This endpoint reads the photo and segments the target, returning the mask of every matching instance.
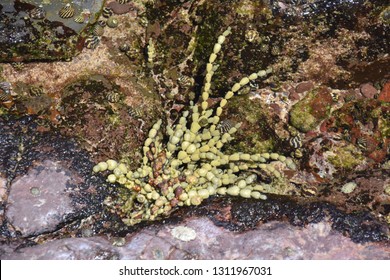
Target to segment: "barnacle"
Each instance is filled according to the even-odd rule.
[[[125,163],[119,163],[111,159],[97,164],[93,169],[94,172],[110,171],[106,180],[111,183],[118,183],[128,189],[128,193],[118,202],[123,222],[130,226],[142,221],[153,220],[166,216],[179,207],[183,206],[198,205],[210,196],[217,195],[227,195],[258,199],[266,199],[265,193],[272,192],[272,185],[259,182],[259,177],[265,176],[271,179],[271,183],[279,183],[284,179],[279,167],[296,168],[292,159],[276,153],[251,154],[240,152],[225,154],[223,150],[224,145],[230,142],[241,125],[231,123],[222,130],[220,117],[228,101],[236,94],[240,94],[240,90],[256,79],[266,77],[272,70],[261,70],[246,77],[234,84],[221,100],[216,110],[210,109],[208,101],[210,93],[212,78],[216,69],[215,62],[223,44],[226,38],[231,32],[229,27],[223,34],[219,36],[207,63],[204,84],[201,94],[201,101],[199,105],[191,102],[188,110],[183,112],[176,125],[172,127],[168,125],[166,129],[167,136],[163,137],[161,129],[163,123],[161,119],[156,122],[150,130],[143,146],[143,158],[141,166],[132,172]],[[150,40],[148,51],[150,53]],[[107,200],[107,204],[113,202]]]

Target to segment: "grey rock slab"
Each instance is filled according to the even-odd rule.
[[[66,172],[65,167],[61,166],[60,162],[46,160],[40,166],[30,169],[27,174],[15,180],[11,185],[8,200],[8,207],[6,213],[9,222],[25,236],[33,235],[53,230],[63,221],[65,216],[75,211],[71,204],[71,199],[69,195],[70,190],[67,190],[67,185],[72,179],[70,176],[71,172]]]

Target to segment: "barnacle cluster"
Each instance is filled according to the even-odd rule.
[[[113,183],[118,183],[128,189],[128,194],[119,207],[122,215],[122,219],[128,226],[147,220],[154,220],[170,214],[174,210],[181,206],[199,205],[205,199],[213,195],[225,195],[240,196],[245,198],[266,199],[265,193],[269,191],[269,185],[262,183],[258,175],[273,179],[270,181],[282,181],[283,175],[277,166],[285,166],[289,168],[296,168],[292,159],[276,153],[251,154],[240,152],[229,154],[223,152],[224,145],[230,142],[241,124],[232,125],[226,130],[217,129],[220,122],[220,117],[227,103],[235,94],[239,94],[241,89],[255,79],[266,77],[272,70],[262,70],[243,78],[228,91],[215,110],[209,108],[208,102],[213,74],[216,69],[215,61],[226,38],[231,32],[230,27],[219,37],[208,60],[200,105],[191,103],[188,111],[184,111],[177,124],[172,127],[168,125],[166,129],[167,137],[161,134],[162,120],[158,120],[150,130],[148,136],[143,145],[143,161],[141,166],[134,171],[130,171],[127,165],[111,159],[97,164],[93,169],[94,172],[110,171],[106,181]]]

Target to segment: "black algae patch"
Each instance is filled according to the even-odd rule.
[[[258,201],[252,200],[243,202],[241,199],[233,200],[231,210],[231,221],[223,226],[232,230],[241,231],[253,228],[260,223],[275,220],[288,220],[291,225],[298,226],[304,226],[310,223],[317,223],[327,218],[332,222],[332,228],[350,237],[352,241],[359,243],[374,241],[374,242],[388,240],[388,226],[377,221],[372,215],[367,212],[346,214],[329,203],[318,202],[310,203],[298,203],[278,198],[270,198],[266,201]]]
[[[91,171],[94,164],[89,158],[88,153],[79,148],[77,144],[74,140],[62,136],[58,133],[48,132],[39,132],[39,126],[38,121],[35,117],[27,116],[29,117],[16,118],[12,117],[7,119],[0,118],[0,159],[0,174],[7,179],[7,190],[14,179],[24,175],[33,167],[39,172],[40,168],[40,164],[46,160],[61,162],[66,174],[71,177],[77,177],[74,182],[67,184],[66,187],[69,191],[73,206],[77,210],[63,218],[63,222],[58,225],[58,229],[72,222],[83,219],[92,215],[103,212],[103,200],[109,193],[109,189],[103,177],[94,175]],[[16,237],[18,233],[13,233],[12,230],[6,220],[2,220],[2,224],[0,228],[0,234],[4,237]],[[3,202],[1,208],[4,212],[7,202]]]
[[[330,220],[333,229],[340,232],[349,237],[353,241],[357,243],[376,242],[389,240],[388,236],[389,230],[387,225],[379,222],[369,212],[350,213],[346,213],[338,209],[333,205],[323,202],[300,203],[280,197],[270,197],[264,201],[249,199],[222,197],[216,197],[208,200],[205,204],[195,208],[185,209],[181,209],[170,218],[167,222],[175,224],[182,221],[189,216],[207,216],[217,225],[225,228],[231,231],[241,232],[253,229],[262,223],[273,221],[287,221],[294,226],[303,227],[311,223],[317,223],[324,220]]]
[[[145,227],[158,227],[163,224],[176,224],[187,218],[207,216],[217,225],[232,231],[242,232],[253,229],[262,223],[275,220],[286,221],[295,226],[302,227],[311,223],[317,223],[326,219],[332,223],[332,228],[350,237],[354,242],[361,243],[373,241],[375,242],[388,240],[388,226],[378,221],[368,212],[360,212],[346,213],[331,204],[324,202],[297,202],[284,198],[271,196],[265,201],[227,197],[215,197],[208,199],[205,204],[197,207],[184,207],[173,213],[170,218],[155,222],[145,222],[133,227],[129,227],[123,224],[120,217],[105,210],[103,204],[104,199],[108,196],[115,196],[115,188],[109,186],[102,177],[94,175],[91,171],[94,164],[89,158],[89,154],[79,148],[75,141],[52,132],[38,132],[39,124],[33,116],[20,118],[0,119],[0,173],[7,178],[7,187],[16,178],[25,174],[33,165],[39,171],[38,163],[47,159],[61,162],[71,173],[76,174],[80,179],[67,185],[70,191],[73,205],[79,210],[64,217],[63,222],[58,225],[56,230],[60,235],[74,233],[79,237],[104,233],[116,236],[124,236],[131,232],[136,232]],[[6,220],[2,220],[0,231],[2,238],[18,238],[18,234],[9,224]],[[92,218],[88,224],[80,222],[87,217]],[[6,201],[0,207],[3,212],[6,206]],[[28,242],[21,246],[29,246]]]

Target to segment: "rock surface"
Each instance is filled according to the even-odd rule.
[[[85,49],[71,61],[44,62],[23,64],[1,63],[0,68],[0,258],[5,259],[181,259],[185,258],[352,259],[389,259],[390,206],[389,175],[389,79],[388,10],[382,0],[248,1],[134,1],[121,7],[115,0],[108,0],[107,5],[115,8],[113,12],[118,24],[117,28],[104,28],[96,49]],[[110,158],[124,159],[137,168],[143,141],[156,118],[172,125],[191,100],[197,101],[208,57],[217,37],[229,27],[233,30],[222,47],[215,72],[210,106],[216,105],[229,86],[241,77],[270,66],[275,70],[267,80],[252,84],[229,101],[220,120],[244,123],[229,149],[247,152],[276,152],[294,159],[298,170],[282,172],[289,183],[278,195],[270,195],[266,201],[260,201],[214,197],[198,207],[184,207],[165,220],[133,227],[124,226],[119,216],[104,207],[124,189],[106,183],[105,178],[91,174],[92,166],[98,161]],[[69,18],[48,37],[72,28],[65,23],[82,28]],[[0,52],[0,56],[15,62],[28,57]],[[151,42],[155,47],[155,56],[150,64],[145,56]],[[343,193],[342,186],[350,182],[357,185],[351,193]],[[19,31],[9,39],[24,39],[22,19]],[[0,3],[0,24],[4,22],[4,5]],[[181,225],[189,230],[185,232],[175,233]],[[359,86],[370,84],[369,90]],[[185,242],[173,236],[191,240]]]
[[[8,207],[6,217],[9,221],[23,236],[36,235],[41,233],[55,230],[58,225],[64,222],[64,217],[76,211],[71,205],[70,190],[67,190],[67,185],[78,178],[71,176],[71,172],[65,168],[60,166],[57,162],[47,160],[41,163],[41,165],[36,167],[24,176],[17,179],[11,184],[8,199]]]
[[[40,0],[28,1],[22,1],[6,0],[1,2],[0,7],[0,62],[14,62],[43,60],[58,60],[69,59],[82,50],[84,40],[80,33],[88,26],[96,21],[97,15],[105,1],[99,0],[73,1],[71,7],[75,9],[74,16],[67,18],[60,18],[59,13],[64,4],[60,1],[44,1]],[[85,16],[85,21],[81,23],[76,22],[73,20],[85,10],[88,10]],[[38,7],[42,4],[42,8]]]
[[[154,259],[158,260],[193,259],[220,259],[224,260],[241,259],[291,260],[308,259],[390,259],[390,246],[368,243],[362,245],[354,243],[349,239],[331,229],[329,222],[323,222],[311,224],[304,228],[298,228],[282,222],[271,222],[260,226],[248,232],[238,233],[232,232],[217,226],[206,218],[193,218],[179,225],[167,225],[149,229],[145,229],[135,234],[126,235],[124,244],[120,247],[114,246],[116,238],[97,237],[55,240],[42,245],[19,249],[16,253],[2,246],[2,259],[60,259],[64,260],[81,259]],[[180,225],[194,230],[197,234],[195,239],[190,241],[180,241],[172,235],[172,231]]]

